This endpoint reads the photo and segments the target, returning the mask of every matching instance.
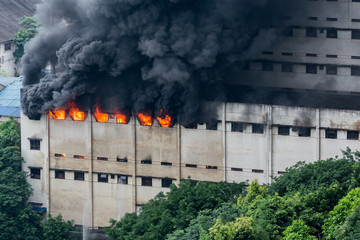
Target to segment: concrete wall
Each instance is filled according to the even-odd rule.
[[[217,130],[206,130],[206,125],[198,125],[198,129],[189,129],[177,124],[171,128],[162,128],[156,121],[153,126],[141,126],[133,117],[128,124],[117,124],[111,120],[107,123],[98,123],[92,115],[88,114],[84,122],[75,122],[69,116],[64,120],[55,120],[43,114],[39,121],[33,121],[22,115],[22,154],[26,162],[22,168],[28,172],[30,167],[40,167],[42,172],[41,179],[28,179],[34,190],[34,194],[29,202],[40,203],[53,214],[62,213],[66,219],[74,219],[76,224],[98,227],[107,225],[110,218],[119,219],[127,212],[132,212],[161,191],[167,192],[170,188],[162,187],[162,180],[170,178],[177,184],[181,178],[215,182],[220,181],[238,182],[257,179],[262,183],[269,183],[272,176],[277,176],[299,161],[311,162],[341,154],[341,149],[351,148],[356,151],[360,146],[359,140],[347,140],[347,131],[360,131],[360,111],[352,111],[230,103],[218,104],[218,121]],[[40,151],[30,149],[28,138],[42,139]],[[326,138],[325,133],[326,129],[337,129],[337,139]],[[299,136],[299,127],[309,127],[312,135],[304,137]],[[264,133],[252,133],[253,124],[262,124]],[[84,181],[74,180],[74,174],[77,170],[85,173]],[[289,127],[289,135],[278,135],[278,128],[284,126]],[[243,132],[234,132],[231,125],[235,123],[242,123]],[[55,170],[65,170],[65,179],[55,178]],[[152,177],[152,186],[143,186],[142,181],[144,177]],[[128,176],[127,184],[118,184],[118,175]],[[99,182],[97,174],[107,174],[109,182]],[[117,158],[122,159],[126,158],[128,162],[118,162]],[[143,164],[143,160],[151,160],[151,164]],[[82,159],[74,158],[74,155],[82,155]],[[65,154],[65,157],[58,157],[54,154]],[[171,163],[171,167],[161,163]],[[99,161],[98,157],[105,158]]]
[[[18,64],[15,64],[15,59],[13,55],[13,51],[14,51],[16,47],[12,42],[11,45],[11,49],[5,51],[5,44],[9,42],[3,42],[1,43],[0,44],[0,71],[7,76],[11,76],[13,77],[19,74],[20,73],[19,66]]]

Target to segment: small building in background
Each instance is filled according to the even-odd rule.
[[[11,116],[12,117],[20,123],[20,90],[22,86],[22,82],[21,78],[9,77],[0,77],[0,123],[9,120]]]

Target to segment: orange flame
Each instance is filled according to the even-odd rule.
[[[59,120],[64,120],[66,116],[65,110],[58,110],[54,111],[49,111],[49,113],[54,119]]]
[[[165,115],[163,119],[161,116],[163,112],[163,111],[161,108],[159,116],[156,117],[159,123],[162,127],[167,127],[165,128],[172,127],[174,124],[170,115],[168,115],[167,111],[165,111]]]
[[[101,113],[99,108],[96,104],[96,109],[94,115],[98,123],[99,122],[108,122],[109,120],[109,114],[105,113]]]
[[[145,113],[137,113],[137,116],[141,125],[146,126],[152,126],[153,122],[152,116]]]
[[[123,124],[127,124],[129,120],[129,114],[116,113],[116,123]]]
[[[74,102],[70,102],[69,105],[69,114],[74,121],[84,121],[85,119],[85,112],[80,111],[76,106]]]

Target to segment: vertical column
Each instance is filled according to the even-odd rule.
[[[320,120],[320,109],[316,109],[316,133],[315,131],[316,139],[316,154],[315,159],[316,161],[320,159],[321,159],[321,137]]]
[[[176,163],[178,170],[177,176],[177,183],[179,186],[181,179],[181,126],[178,122],[177,127],[177,165]]]
[[[267,175],[268,183],[271,183],[272,181],[272,177],[271,179],[273,169],[272,168],[272,160],[273,162],[272,155],[273,142],[272,125],[272,121],[273,123],[272,116],[272,107],[273,106],[269,105],[267,111],[267,123],[266,128],[267,138],[266,143],[267,141]]]
[[[137,140],[136,135],[136,115],[134,112],[133,117],[133,132],[134,150],[134,161],[132,177],[132,200],[133,212],[136,212],[137,196],[136,178],[137,170],[136,172],[137,158],[137,148],[136,144]]]
[[[89,198],[90,210],[89,208],[90,214],[90,222],[89,224],[91,228],[94,228],[94,202],[93,175],[93,123],[92,119],[91,110],[88,110],[88,119],[90,119],[90,123],[86,124],[88,125],[88,135],[89,139],[88,140],[90,149],[89,170]]]
[[[222,116],[222,136],[223,154],[223,161],[224,177],[224,181],[227,181],[227,163],[226,154],[227,150],[226,145],[226,102],[223,103]]]
[[[46,134],[47,132],[46,138],[47,136],[46,143],[46,152],[47,150],[46,156],[44,169],[44,173],[45,185],[46,189],[47,201],[48,213],[51,213],[51,197],[50,180],[51,182],[50,175],[50,123],[49,114],[46,114]]]

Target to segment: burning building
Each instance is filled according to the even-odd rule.
[[[357,47],[360,37],[360,3],[350,1],[288,1],[276,0],[220,1],[210,0],[202,4],[190,0],[134,1],[91,1],[54,0],[46,1],[38,7],[37,17],[42,21],[43,30],[28,46],[23,61],[25,77],[22,95],[22,154],[26,162],[22,168],[30,173],[29,181],[35,191],[29,202],[46,208],[52,214],[60,213],[67,219],[74,219],[76,223],[93,227],[105,226],[110,218],[119,218],[127,212],[134,211],[161,191],[167,191],[171,183],[177,184],[183,178],[206,181],[242,181],[256,179],[263,183],[271,182],[271,177],[284,173],[288,167],[299,161],[312,161],[340,154],[347,147],[357,149],[359,145],[360,92],[359,83],[360,51]],[[53,74],[42,76],[41,69],[50,62],[55,66]]]

